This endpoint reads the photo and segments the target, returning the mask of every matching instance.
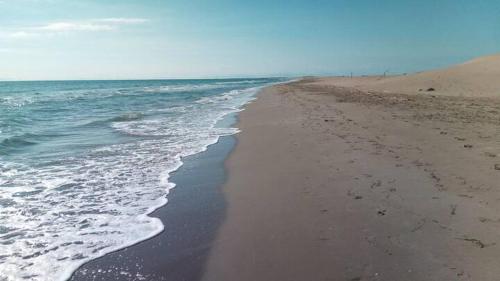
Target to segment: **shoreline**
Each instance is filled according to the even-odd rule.
[[[227,159],[228,178],[223,188],[227,203],[226,219],[218,231],[202,280],[212,281],[239,280],[494,280],[500,273],[495,265],[500,257],[496,245],[500,241],[498,220],[500,191],[495,188],[499,174],[496,169],[500,121],[494,115],[500,107],[500,100],[426,95],[413,96],[398,94],[367,92],[318,79],[306,79],[301,81],[267,88],[240,115],[238,145]]]
[[[171,190],[168,196],[169,202],[152,212],[149,216],[159,218],[164,226],[164,231],[150,238],[90,261],[81,266],[74,272],[69,280],[77,281],[92,280],[130,280],[135,277],[139,280],[198,280],[202,274],[205,260],[216,231],[224,217],[226,203],[220,188],[226,179],[224,161],[235,146],[236,140],[234,135],[220,137],[217,143],[208,146],[205,151],[183,158],[183,163],[180,168],[170,174],[169,180],[177,185]],[[225,125],[236,123],[237,113],[228,115],[220,122]]]
[[[220,189],[226,178],[225,161],[236,145],[237,141],[236,134],[220,136],[217,142],[207,146],[205,150],[182,158],[182,163],[176,170],[169,173],[169,182],[176,185],[168,190],[168,202],[147,215],[161,220],[164,229],[159,233],[151,237],[109,253],[85,263],[72,273],[68,280],[78,281],[91,280],[129,280],[134,277],[143,280],[197,280],[201,278],[205,260],[218,227],[224,219],[226,206],[224,196]],[[254,101],[264,86],[259,88],[251,99],[237,111],[229,114],[217,121],[215,127],[226,128],[237,128],[240,113],[244,110],[248,104]],[[198,252],[191,254],[185,254],[191,251]]]

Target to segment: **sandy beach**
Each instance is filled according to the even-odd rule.
[[[499,56],[493,56],[443,70],[394,77],[328,78],[310,78],[265,89],[240,115],[238,143],[226,162],[229,177],[223,188],[227,203],[226,219],[219,230],[207,262],[203,279],[209,281],[244,280],[349,280],[498,280],[500,253],[500,184],[500,115],[499,83],[494,74],[500,72]]]
[[[0,0],[0,249],[0,281],[500,281],[500,0],[480,1],[429,0],[417,1],[133,1]]]

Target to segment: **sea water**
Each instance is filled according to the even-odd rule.
[[[220,80],[88,81],[6,82],[0,82],[0,280],[66,280],[81,264],[110,252],[150,238],[163,230],[163,223],[158,219],[147,215],[167,202],[167,194],[174,185],[169,179],[169,174],[181,166],[183,157],[204,151],[211,144],[216,143],[219,137],[236,133],[238,129],[216,125],[224,116],[241,110],[242,106],[254,98],[257,91],[263,86],[278,82],[283,79],[228,79]]]

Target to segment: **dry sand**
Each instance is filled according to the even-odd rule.
[[[484,97],[500,97],[500,54],[479,58],[441,70],[428,71],[410,75],[393,76],[385,77],[361,77],[355,78],[341,77],[320,79],[317,84],[334,84],[338,86],[353,87],[361,90],[411,94],[427,92],[428,89],[433,88],[433,94],[455,96]]]
[[[428,84],[432,81],[453,81],[453,71],[465,73],[464,64],[446,72],[448,76],[433,77],[439,71],[406,76],[408,80],[400,78],[358,78],[355,86],[345,78],[308,79],[266,89],[240,116],[238,144],[226,163],[229,174],[224,188],[228,203],[226,220],[220,229],[206,267],[204,280],[219,281],[364,280],[404,281],[409,280],[468,280],[499,281],[500,270],[500,99],[492,98],[495,81],[471,86],[470,81],[485,81],[483,77],[473,77],[448,84]],[[408,87],[435,87],[441,96],[428,92],[406,94],[401,89]],[[499,57],[481,59],[488,65]],[[473,69],[483,69],[472,61]]]

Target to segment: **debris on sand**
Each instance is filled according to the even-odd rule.
[[[456,238],[458,239],[469,242],[472,242],[476,247],[480,248],[484,248],[486,247],[495,245],[497,243],[493,243],[487,244],[483,243],[481,240],[473,238]]]
[[[451,215],[455,215],[456,214],[456,210],[458,206],[457,204],[452,204],[451,206],[450,204],[451,211]]]

